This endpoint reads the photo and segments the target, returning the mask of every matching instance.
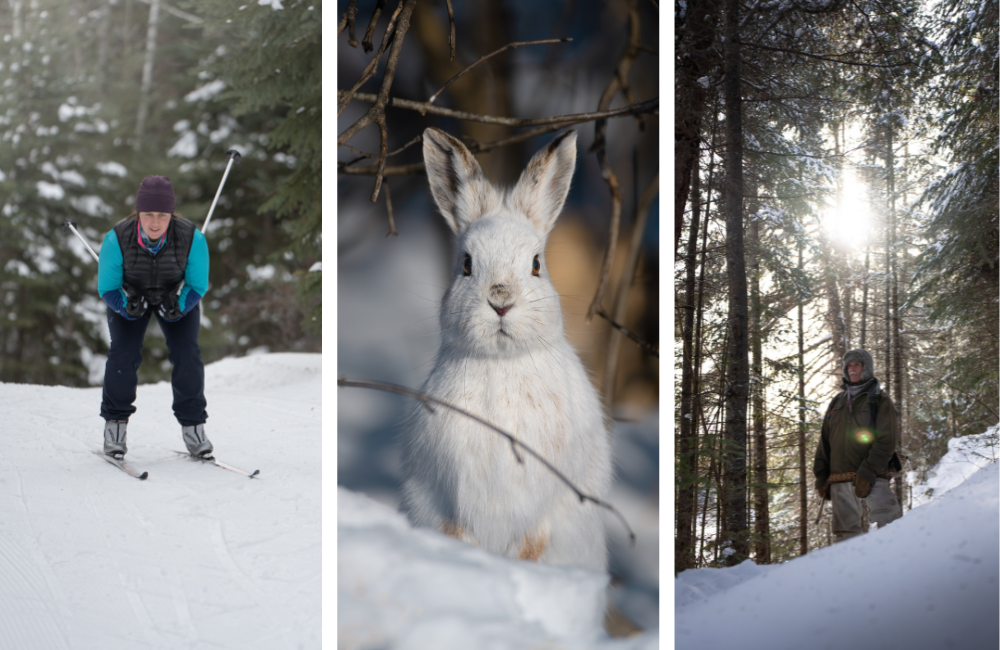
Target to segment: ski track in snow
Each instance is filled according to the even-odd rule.
[[[91,453],[102,444],[101,389],[0,384],[0,601],[0,649],[229,648],[319,648],[321,643],[321,456],[321,357],[317,354],[270,354],[221,361],[206,367],[207,432],[221,461],[249,470],[262,470],[255,480],[179,456],[171,450],[183,448],[179,426],[172,414],[169,382],[140,386],[129,430],[127,460],[150,477],[140,482]]]

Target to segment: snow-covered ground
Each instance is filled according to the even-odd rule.
[[[905,648],[913,650],[957,648],[1000,648],[1000,463],[978,460],[974,468],[957,456],[978,457],[970,453],[973,439],[955,443],[930,475],[938,488],[928,502],[907,512],[903,518],[883,528],[780,565],[756,566],[749,560],[733,568],[687,570],[675,579],[675,639],[678,650],[737,647],[752,649],[850,648],[854,650]],[[945,489],[962,466],[964,482]]]
[[[927,475],[926,482],[919,482],[915,471],[907,474],[907,483],[912,486],[912,501],[914,506],[923,504],[959,485],[979,470],[990,463],[998,460],[998,424],[983,433],[953,438],[948,441],[948,451]]]
[[[260,478],[252,479],[178,456],[172,450],[183,449],[179,426],[172,415],[169,383],[139,386],[135,414],[129,422],[129,461],[150,473],[146,482],[134,479],[91,453],[102,446],[101,388],[82,389],[0,383],[0,649],[219,648],[319,648],[321,637],[321,356],[314,354],[270,354],[222,361],[206,367],[207,431],[220,460],[248,469],[260,469]]]
[[[618,646],[594,627],[590,604],[609,579],[572,570],[509,560],[463,545],[436,532],[413,530],[398,513],[400,464],[396,436],[407,402],[398,396],[357,389],[338,389],[337,437],[338,501],[338,640],[341,648],[511,648],[534,647],[656,647],[659,635],[659,425],[657,412],[637,414],[640,422],[616,422],[612,438],[617,469],[616,484],[608,500],[621,511],[636,534],[636,546],[630,546],[623,528],[614,518],[608,517],[610,570],[614,579],[610,593],[617,606],[646,632]],[[339,221],[337,376],[382,380],[419,389],[438,348],[438,304],[445,287],[451,252],[429,223],[439,218],[425,196],[422,203],[396,206],[398,237],[371,236],[385,225],[368,211],[341,206]]]

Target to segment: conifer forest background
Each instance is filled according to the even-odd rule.
[[[75,237],[63,233],[60,226],[69,218],[96,251],[110,227],[131,212],[139,181],[149,174],[169,176],[177,197],[177,212],[202,226],[225,169],[227,149],[240,151],[242,163],[232,168],[206,234],[211,255],[210,290],[204,302],[200,344],[205,362],[253,351],[320,351],[320,287],[321,3],[292,0],[264,2],[128,0],[4,0],[0,10],[0,381],[81,386],[101,383],[107,349],[105,307],[96,290],[97,265]],[[157,326],[150,327],[139,377],[144,383],[170,377],[165,346]]]
[[[825,410],[839,389],[843,353],[865,347],[875,358],[876,375],[897,409],[907,472],[893,481],[906,513],[912,503],[912,488],[945,453],[952,438],[998,430],[998,300],[998,4],[996,0],[707,0],[675,3],[675,323],[676,467],[675,570],[736,564],[750,558],[759,564],[779,562],[831,543],[829,509],[821,520],[811,467]]]

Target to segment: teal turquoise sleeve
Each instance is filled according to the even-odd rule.
[[[207,241],[201,231],[196,229],[194,234],[185,272],[185,285],[178,299],[178,306],[182,312],[186,313],[207,293],[209,274],[209,255]],[[198,295],[191,296],[192,292]]]
[[[123,283],[123,260],[119,243],[115,231],[111,230],[105,237],[100,250],[98,276],[98,293],[102,297],[110,291],[121,290]]]

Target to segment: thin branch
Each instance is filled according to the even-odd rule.
[[[772,47],[754,43],[742,43],[742,45],[753,48],[787,53],[834,63],[845,65],[880,68],[892,68],[915,64],[915,62],[908,60],[900,63],[890,64],[877,64],[860,62],[844,61],[829,57],[841,55],[835,54],[828,56],[824,55],[820,55],[789,49]]]
[[[617,177],[607,157],[605,136],[606,128],[606,120],[602,119],[595,124],[595,138],[593,146],[601,168],[602,178],[608,183],[612,200],[612,212],[609,228],[609,239],[602,265],[598,287],[587,313],[587,322],[591,321],[596,311],[600,306],[608,281],[617,243],[621,209],[621,195]],[[629,28],[629,40],[612,78],[601,97],[598,110],[607,110],[618,90],[627,82],[628,72],[638,54],[638,48],[641,43],[641,28],[636,4],[636,0],[629,0],[627,5]]]
[[[358,0],[350,0],[347,8],[338,25],[338,38],[342,33],[346,25],[349,26],[349,39],[348,44],[352,47],[357,47],[357,43],[355,35],[355,17],[358,11],[357,4]]]
[[[359,120],[338,136],[338,149],[360,131],[373,123],[379,125],[380,137],[380,153],[374,188],[371,198],[372,203],[376,201],[381,185],[386,163],[388,132],[385,120],[385,107],[389,100],[389,93],[395,74],[405,34],[410,26],[410,19],[417,0],[407,0],[398,8],[399,14],[394,12],[394,19],[398,15],[395,31],[380,89],[374,104]],[[383,41],[388,41],[388,36]]]
[[[382,177],[394,176],[424,174],[425,170],[425,166],[423,162],[405,165],[395,166],[384,166],[382,173]],[[368,165],[370,166],[338,167],[338,173],[346,175],[369,176],[378,174],[378,165]]]
[[[446,4],[449,18],[450,32],[449,36],[450,54],[450,61],[454,61],[456,50],[456,37],[454,15],[452,0],[446,0]]]
[[[599,308],[596,314],[608,321],[613,327],[620,331],[636,343],[648,354],[658,359],[658,347],[647,342],[631,331],[616,322],[607,314],[603,308]]]
[[[380,154],[367,153],[345,144],[344,147],[358,154],[358,157],[346,162],[338,162],[338,165],[346,166],[350,166],[359,161],[369,158],[378,157]],[[391,157],[397,155],[413,145],[422,141],[422,135],[418,135],[413,139],[402,147],[394,151],[387,154],[387,157]]]
[[[193,14],[188,13],[160,1],[159,7],[167,12],[191,23],[197,24],[204,23],[203,19]],[[139,0],[146,4],[151,4],[152,0]]]
[[[385,237],[395,236],[398,237],[399,235],[395,228],[390,189],[388,181],[384,181],[386,204],[389,226],[389,231]]]
[[[337,382],[338,386],[374,389],[398,394],[415,398],[427,405],[428,402],[439,405],[465,416],[498,433],[510,441],[512,448],[519,447],[535,458],[573,491],[581,502],[589,501],[609,511],[619,519],[628,531],[630,543],[634,545],[635,541],[635,536],[624,517],[614,506],[597,498],[584,493],[572,483],[569,479],[537,452],[517,439],[512,435],[489,422],[460,408],[425,393],[390,383],[367,380],[356,380],[344,378],[339,378]]]
[[[403,8],[402,2],[393,13],[389,21],[380,46],[376,54],[373,56],[355,84],[349,91],[338,91],[338,117],[349,104],[357,90],[372,77],[374,76],[377,71],[378,62],[395,35],[394,29],[398,18]]]
[[[571,42],[572,38],[563,38],[561,39],[548,39],[535,41],[521,42],[513,42],[498,49],[493,52],[482,57],[455,75],[450,79],[436,92],[427,100],[427,104],[433,104],[436,99],[444,90],[458,79],[478,65],[493,57],[510,49],[515,49],[520,46],[566,42]]]
[[[549,117],[520,119],[482,115],[444,108],[425,103],[393,97],[387,106],[412,110],[425,114],[433,114],[462,120],[516,127],[522,127],[558,124],[565,126],[578,123],[641,113],[658,113],[659,97],[656,97],[637,104],[616,109],[587,113],[569,114]],[[377,101],[377,96],[369,93],[356,93],[352,98],[360,101],[373,102]],[[338,148],[361,129],[350,131],[350,137],[345,138],[346,131],[338,137]],[[348,91],[338,90],[338,100],[346,95]]]
[[[910,365],[909,369],[914,370],[937,380],[944,384],[951,389],[971,398],[988,410],[992,414],[1000,420],[1000,415],[990,407],[975,396],[959,389],[943,379],[932,374],[914,367]]]
[[[362,46],[365,53],[368,54],[373,50],[372,40],[377,23],[380,16],[385,5],[386,0],[377,0],[377,4],[369,23],[366,33],[362,42]]]

